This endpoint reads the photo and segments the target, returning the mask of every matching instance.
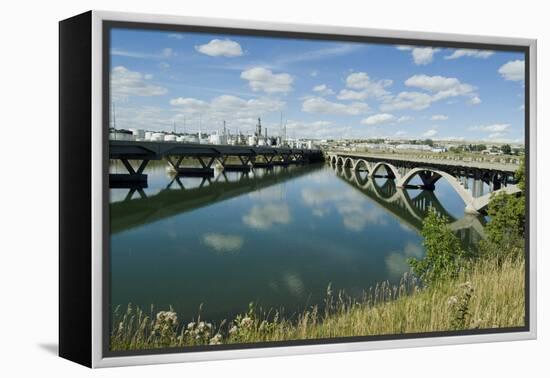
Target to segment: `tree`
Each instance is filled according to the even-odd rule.
[[[428,285],[442,279],[446,279],[456,277],[460,270],[466,257],[466,253],[463,248],[459,240],[448,227],[446,218],[437,214],[433,208],[430,208],[428,215],[424,220],[421,233],[424,238],[423,244],[426,250],[426,255],[421,259],[411,258],[409,261],[414,273]]]
[[[508,155],[510,155],[512,150],[511,151],[511,146],[509,144],[505,144],[500,147],[502,153]]]
[[[515,257],[524,253],[525,233],[526,207],[525,194],[525,171],[523,160],[515,174],[518,187],[523,191],[519,196],[502,193],[493,196],[490,200],[487,213],[491,219],[486,226],[486,240],[482,241],[481,246],[482,254],[495,256],[502,258],[509,256]]]

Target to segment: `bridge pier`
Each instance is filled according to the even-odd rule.
[[[273,168],[273,160],[275,155],[257,155],[262,157],[264,161],[257,161],[256,159],[252,159],[252,166],[255,168],[266,168],[268,169]]]
[[[166,158],[171,167],[175,173],[182,176],[199,177],[205,176],[214,177],[214,170],[211,166],[217,156],[187,156],[195,159],[199,161],[201,167],[182,167],[181,163],[186,156],[182,155],[178,156],[176,161],[173,161],[171,156],[167,155]],[[203,158],[207,158],[208,160],[203,160]]]
[[[122,187],[126,184],[146,186],[147,182],[147,175],[142,173],[149,163],[149,159],[143,159],[140,164],[137,170],[132,166],[128,159],[120,157],[119,159],[125,167],[128,173],[123,174],[113,173],[109,174],[109,182],[112,187]]]
[[[218,159],[218,162],[222,167],[224,171],[229,171],[248,172],[250,171],[250,167],[249,163],[251,160],[251,156],[245,155],[246,156],[240,155],[235,155],[239,160],[242,164],[227,164],[226,162],[228,158],[229,157],[233,155],[226,155]]]
[[[280,160],[276,160],[274,159],[272,160],[272,164],[278,166],[288,166],[290,163],[290,155],[288,154],[280,154],[278,156]]]

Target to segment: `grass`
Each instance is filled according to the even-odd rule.
[[[361,301],[354,300],[342,293],[333,293],[329,285],[324,303],[309,308],[289,319],[274,310],[270,316],[259,312],[252,303],[246,312],[229,321],[216,325],[209,323],[198,316],[196,321],[185,323],[180,321],[177,314],[171,309],[154,313],[152,307],[149,314],[130,305],[123,313],[118,307],[113,314],[113,330],[111,336],[111,350],[131,350],[215,344],[248,343],[357,336],[380,335],[503,327],[518,327],[524,325],[524,259],[520,258],[500,260],[492,259],[480,259],[461,271],[457,278],[438,281],[429,287],[423,288],[412,275],[406,274],[398,286],[392,287],[387,283],[383,283],[365,293]]]

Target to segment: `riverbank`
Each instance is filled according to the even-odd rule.
[[[247,312],[219,325],[214,325],[199,317],[194,321],[186,323],[180,321],[180,315],[170,310],[147,314],[140,309],[129,306],[125,312],[115,311],[113,318],[113,329],[110,342],[112,350],[130,350],[215,344],[230,344],[342,337],[397,334],[472,329],[519,327],[524,325],[524,311],[525,307],[524,288],[525,269],[523,257],[503,260],[480,259],[464,270],[455,278],[435,283],[428,288],[421,288],[414,279],[405,277],[398,288],[382,284],[368,291],[360,301],[353,300],[340,293],[333,293],[329,286],[324,304],[312,307],[289,319],[281,317],[275,310],[269,316],[261,315],[252,304]]]

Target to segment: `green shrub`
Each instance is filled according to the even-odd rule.
[[[446,218],[437,214],[434,209],[430,209],[428,216],[423,221],[422,235],[424,238],[423,244],[426,250],[426,254],[423,259],[410,258],[409,262],[415,274],[422,279],[425,284],[429,285],[441,279],[447,279],[456,277],[464,264],[466,254],[459,240],[448,227]]]

